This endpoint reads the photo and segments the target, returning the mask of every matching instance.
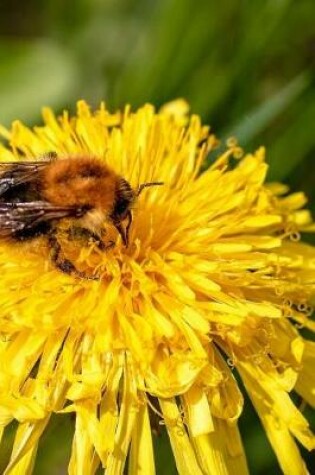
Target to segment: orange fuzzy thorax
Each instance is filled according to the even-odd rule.
[[[45,199],[51,203],[63,206],[87,206],[93,209],[97,209],[101,211],[105,214],[109,214],[112,210],[114,205],[116,188],[119,177],[106,165],[94,158],[86,157],[77,157],[75,158],[67,158],[54,161],[44,169],[41,183],[42,185],[42,194]]]

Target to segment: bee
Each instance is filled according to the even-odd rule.
[[[71,261],[62,257],[62,250],[57,235],[58,224],[64,219],[69,218],[77,224],[76,229],[80,230],[79,234],[92,239],[96,242],[100,250],[104,251],[114,245],[113,240],[106,244],[101,239],[104,222],[109,222],[115,227],[119,234],[125,247],[129,246],[129,235],[133,217],[131,207],[142,191],[147,187],[162,185],[162,182],[154,182],[142,183],[137,189],[133,189],[127,181],[99,159],[87,156],[58,158],[56,153],[52,152],[35,161],[0,162],[0,238],[12,238],[16,240],[24,240],[43,235],[47,235],[49,245],[52,249],[51,258],[55,266],[60,270],[69,274],[73,273],[81,277],[88,277],[82,272],[77,270]]]

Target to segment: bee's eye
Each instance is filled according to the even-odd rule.
[[[125,199],[118,199],[115,204],[113,215],[120,218],[122,221],[126,216],[129,207],[130,202]]]
[[[131,205],[134,199],[134,193],[131,187],[128,182],[124,179],[120,177],[117,188],[116,193],[116,197],[114,206],[112,214],[112,218],[120,221],[124,220],[127,216]]]

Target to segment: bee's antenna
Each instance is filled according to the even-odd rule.
[[[140,184],[136,193],[136,197],[137,195],[138,197],[143,190],[143,189],[152,186],[157,186],[164,185],[164,182],[147,182],[149,183],[144,183]]]

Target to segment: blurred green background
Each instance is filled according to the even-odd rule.
[[[205,122],[211,124],[214,132],[222,139],[234,134],[248,151],[260,145],[266,145],[271,179],[284,180],[295,190],[303,189],[311,199],[311,208],[315,211],[315,172],[313,163],[315,152],[315,0],[220,0],[107,0],[0,0],[0,123],[8,125],[18,117],[30,125],[40,122],[40,107],[47,105],[60,112],[64,107],[75,112],[75,101],[82,97],[96,107],[102,99],[114,110],[128,102],[134,107],[149,101],[158,106],[179,96],[189,100],[193,112],[200,114]],[[63,420],[56,418],[42,440],[35,473],[53,475],[66,473],[72,430],[66,415]],[[252,474],[279,474],[280,470],[250,406],[240,422]],[[170,475],[176,472],[164,436],[156,439],[158,475]],[[7,452],[6,448],[0,456],[0,472]],[[312,463],[310,454],[305,454],[310,469]],[[7,447],[11,441],[8,430]]]

